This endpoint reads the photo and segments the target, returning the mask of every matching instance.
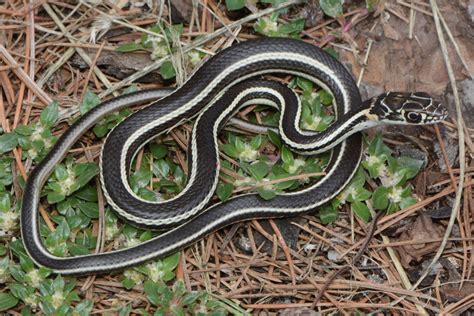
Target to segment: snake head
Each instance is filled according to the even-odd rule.
[[[385,93],[373,99],[368,114],[375,115],[375,119],[386,124],[405,124],[409,125],[432,124],[438,123],[445,119],[448,114],[446,108],[439,102],[434,100],[431,96],[426,93],[422,92],[407,93],[401,92],[388,92],[390,93]]]

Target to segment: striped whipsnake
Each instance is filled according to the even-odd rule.
[[[420,124],[435,123],[445,118],[446,112],[442,106],[423,93],[387,93],[362,102],[354,80],[342,65],[322,50],[302,41],[278,38],[267,38],[238,44],[215,55],[198,69],[184,85],[169,95],[157,101],[165,92],[158,90],[148,90],[129,94],[106,101],[86,113],[60,137],[51,151],[32,171],[25,186],[21,215],[21,228],[24,245],[28,253],[37,264],[53,269],[56,273],[69,274],[103,273],[125,268],[174,253],[213,231],[235,222],[255,218],[264,218],[299,215],[314,210],[336,196],[351,179],[361,160],[362,144],[359,130],[383,124]],[[38,209],[41,188],[54,168],[85,131],[106,115],[125,107],[149,101],[154,103],[128,117],[110,132],[103,147],[100,162],[102,187],[107,200],[120,217],[137,226],[154,229],[171,229],[157,237],[136,246],[104,253],[62,258],[52,255],[43,244],[38,221]],[[223,203],[214,204],[206,209],[217,185],[219,166],[217,146],[217,133],[223,125],[239,108],[256,103],[278,107],[282,111],[278,129],[283,142],[292,149],[302,154],[314,154],[332,149],[332,154],[324,176],[316,183],[296,192],[282,194],[270,200],[264,200],[254,193],[236,196]],[[132,192],[127,179],[131,163],[136,153],[147,141],[186,120],[197,117],[188,148],[188,181],[183,191],[169,200],[154,202],[143,200]],[[281,73],[303,77],[319,85],[333,95],[336,122],[322,133],[310,133],[299,128],[300,114],[299,98],[293,91],[280,83],[257,79],[266,73]]]

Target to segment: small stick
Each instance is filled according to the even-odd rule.
[[[85,81],[84,79],[84,84],[81,96],[80,99],[82,103],[85,94],[94,69],[96,67],[97,61],[105,45],[105,42],[103,42],[97,51],[97,52],[90,66]]]
[[[7,64],[11,66],[13,71],[26,86],[35,93],[35,94],[44,104],[48,104],[52,102],[52,100],[29,76],[18,64],[5,47],[0,43],[0,58]]]
[[[292,282],[295,286],[296,282],[296,277],[294,269],[294,265],[293,261],[289,252],[289,249],[287,245],[285,240],[282,235],[281,232],[276,224],[273,219],[270,219],[269,222],[278,239],[279,242],[283,250],[288,262],[290,273],[292,280]]]

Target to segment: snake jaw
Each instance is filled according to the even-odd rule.
[[[378,121],[380,120],[378,115],[372,112],[371,113],[371,108],[368,108],[370,109],[364,110],[365,117],[366,115],[367,120],[372,121]]]

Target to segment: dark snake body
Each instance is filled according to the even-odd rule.
[[[295,120],[299,117],[297,99],[294,94],[281,84],[265,81],[248,81],[249,78],[272,72],[284,73],[302,76],[324,85],[333,95],[337,119],[361,110],[361,98],[353,78],[339,62],[319,48],[298,40],[268,38],[238,44],[217,54],[208,61],[181,87],[170,95],[133,114],[117,126],[109,135],[104,145],[101,160],[101,178],[107,199],[121,217],[138,226],[156,229],[175,227],[167,232],[137,246],[105,253],[65,258],[55,257],[46,250],[39,235],[38,208],[41,188],[55,166],[86,130],[106,115],[126,106],[153,99],[156,91],[142,91],[107,101],[85,114],[59,139],[49,154],[30,174],[24,192],[21,216],[21,230],[26,250],[36,263],[64,274],[81,274],[107,272],[124,268],[168,255],[185,247],[215,230],[236,222],[256,218],[266,218],[298,215],[314,210],[336,196],[351,179],[359,164],[361,155],[361,137],[359,133],[353,135],[334,148],[324,177],[316,183],[301,191],[280,195],[270,200],[263,200],[256,194],[241,195],[205,209],[214,191],[218,176],[217,131],[238,108],[249,101],[261,99],[284,107],[279,131],[296,151],[312,153],[328,146],[325,142],[326,132],[315,134],[301,133]],[[189,147],[196,149],[188,153],[189,175],[185,192],[168,201],[152,202],[141,200],[128,187],[126,177],[135,154],[148,140],[182,122],[200,115],[195,126]],[[223,116],[232,101],[242,95],[242,91],[248,91],[229,113]],[[261,92],[252,90],[256,86],[263,87],[265,91]]]

